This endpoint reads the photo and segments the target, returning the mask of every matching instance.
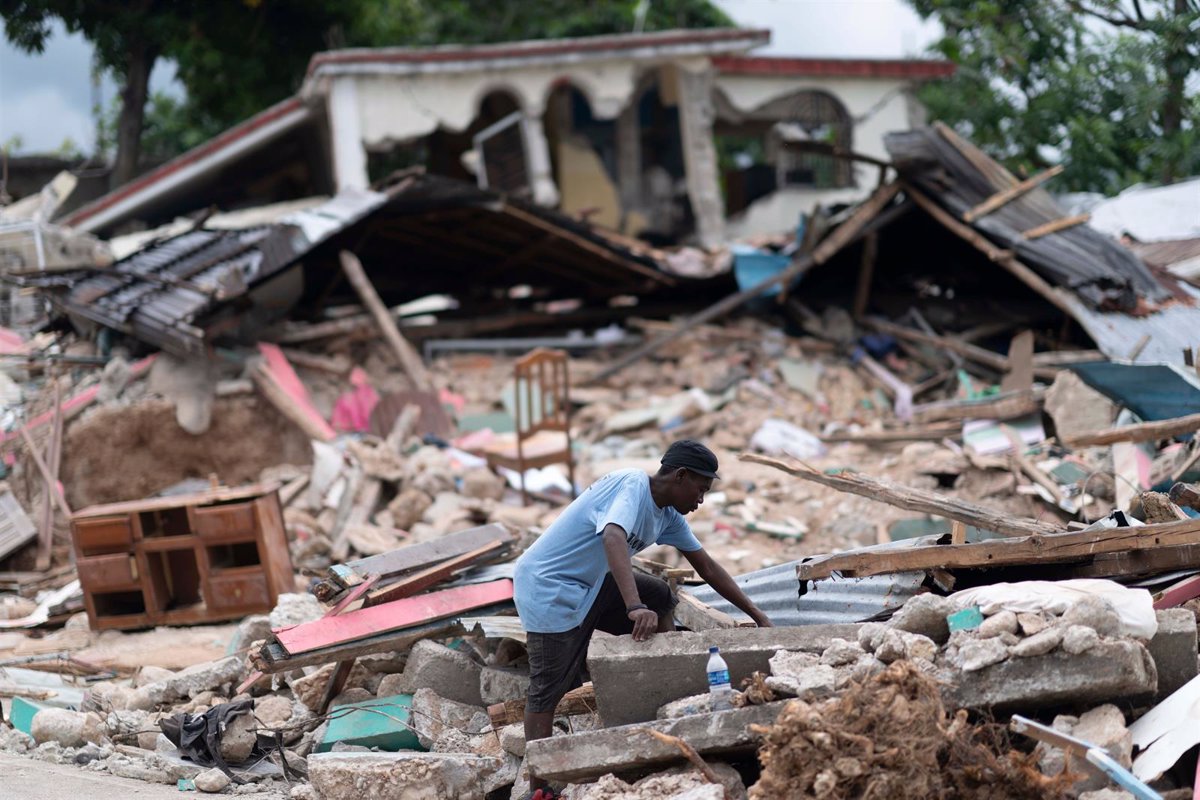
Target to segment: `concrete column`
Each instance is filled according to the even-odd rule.
[[[700,72],[692,72],[682,68],[674,70],[677,77],[681,135],[685,161],[686,183],[696,222],[697,237],[703,246],[712,246],[720,243],[724,236],[724,206],[718,178],[717,158],[712,128],[715,113],[712,101],[712,67]]]
[[[330,89],[328,106],[332,145],[335,186],[338,191],[349,189],[369,189],[366,151],[363,144],[356,83],[353,77],[333,79]]]
[[[623,214],[627,215],[641,205],[641,151],[639,106],[637,92],[617,118],[616,127],[616,144],[617,180]]]
[[[527,112],[524,123],[526,153],[532,186],[533,199],[535,203],[545,206],[556,206],[559,202],[559,192],[554,180],[549,147],[541,117]]]

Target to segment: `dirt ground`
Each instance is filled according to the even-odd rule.
[[[127,800],[178,800],[181,794],[174,785],[153,784],[138,780],[117,777],[104,772],[90,772],[77,766],[52,764],[35,760],[25,756],[18,756],[0,752],[0,797],[24,800],[75,800],[88,797]]]
[[[202,436],[192,436],[177,425],[173,403],[164,399],[145,399],[132,406],[114,405],[99,408],[68,426],[63,454],[62,481],[73,509],[95,504],[145,498],[187,478],[207,479],[214,472],[225,485],[234,486],[257,481],[263,468],[284,463],[305,464],[312,462],[308,439],[275,410],[252,395],[217,399],[211,429]]]

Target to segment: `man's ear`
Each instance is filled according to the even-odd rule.
[[[675,478],[676,482],[683,482],[687,476],[688,470],[681,467],[676,470],[675,474]]]

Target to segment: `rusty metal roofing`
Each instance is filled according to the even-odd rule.
[[[1054,286],[1070,290],[1091,308],[1133,310],[1142,300],[1154,305],[1170,299],[1171,293],[1130,250],[1086,225],[1078,225],[1034,239],[1027,239],[1022,233],[1067,216],[1045,189],[1037,187],[970,223],[984,236],[1010,251]],[[930,195],[957,218],[994,195],[1019,183],[1016,177],[971,144],[941,125],[885,135],[885,145],[900,175]]]

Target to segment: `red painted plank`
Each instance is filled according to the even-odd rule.
[[[511,579],[502,579],[493,582],[457,587],[395,601],[273,631],[281,646],[292,655],[345,642],[358,640],[456,615],[469,610],[510,600],[513,596],[513,585]]]
[[[336,435],[334,430],[315,408],[305,387],[281,349],[273,343],[259,342],[258,347],[263,356],[268,372],[282,390],[289,395],[306,416],[310,418],[315,426],[326,434],[325,441],[332,440]]]
[[[1190,600],[1200,596],[1200,574],[1179,581],[1164,590],[1153,603],[1153,608],[1159,610],[1177,607]]]

